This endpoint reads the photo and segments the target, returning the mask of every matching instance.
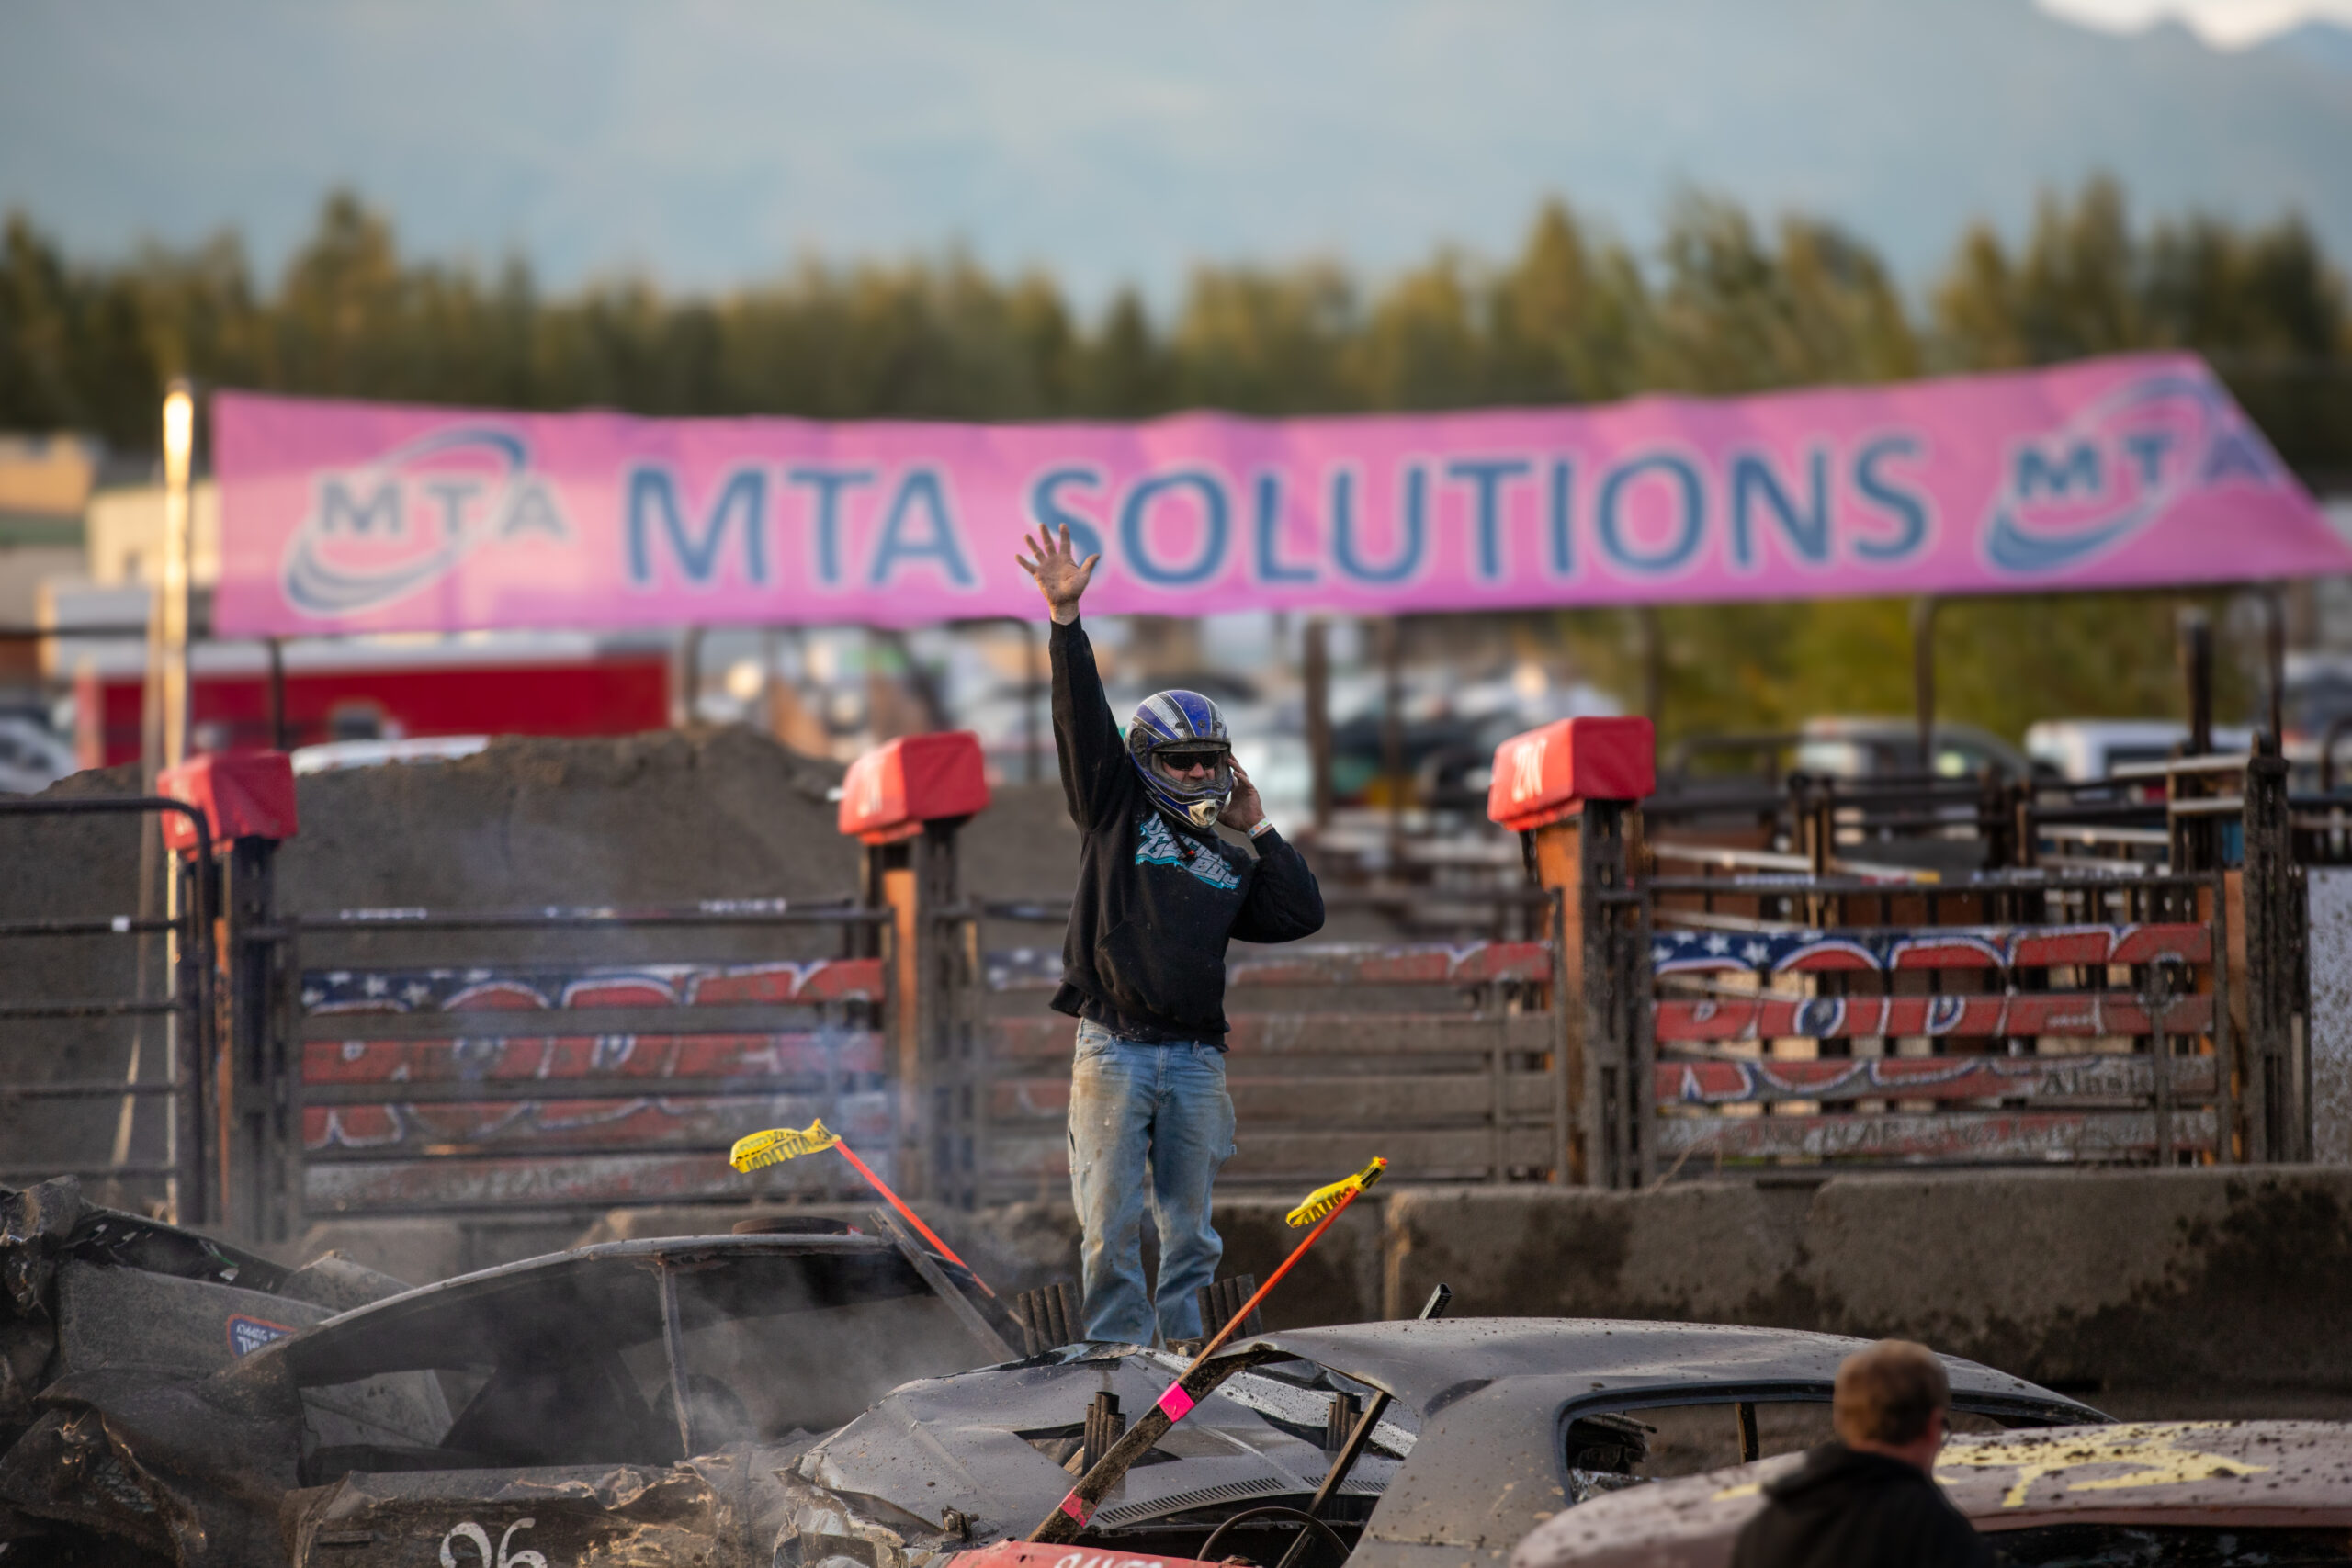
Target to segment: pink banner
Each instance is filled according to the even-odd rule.
[[[1185,615],[1268,607],[1377,613],[1884,594],[2031,592],[2266,580],[2352,570],[2352,553],[2200,360],[2171,355],[2110,358],[2031,372],[1720,400],[1656,397],[1608,407],[1263,421],[1202,412],[1135,424],[974,425],[510,413],[219,394],[212,404],[225,536],[215,624],[223,635],[741,623],[917,623],[1043,613],[1040,599],[1012,559],[1024,526],[1064,524],[1102,559],[1089,610]]]

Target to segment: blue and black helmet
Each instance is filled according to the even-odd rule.
[[[1186,690],[1169,690],[1150,695],[1137,707],[1126,736],[1130,756],[1152,798],[1172,815],[1204,829],[1213,824],[1230,797],[1234,785],[1228,730],[1216,704],[1202,694]],[[1208,767],[1208,775],[1196,781],[1182,777],[1196,761]]]

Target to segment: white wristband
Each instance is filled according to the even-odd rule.
[[[1261,818],[1248,829],[1248,836],[1253,840],[1275,827],[1270,818]]]

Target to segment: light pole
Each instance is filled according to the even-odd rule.
[[[162,765],[175,766],[185,760],[189,714],[188,665],[190,491],[194,416],[193,400],[185,378],[173,379],[163,406],[163,429],[165,485],[160,618],[163,672]]]
[[[162,430],[165,486],[160,581],[149,606],[147,667],[142,696],[141,793],[154,794],[158,772],[184,761],[188,716],[187,664],[189,491],[195,406],[185,379],[172,380],[163,405]],[[180,915],[180,877],[162,849],[160,823],[149,823],[141,831],[139,911],[141,919],[153,919],[159,901],[172,922]],[[130,1091],[141,1081],[146,1020],[135,1021],[112,1155],[117,1168],[128,1164],[133,1152],[138,1096]],[[163,968],[167,990],[178,995],[180,946],[175,928],[166,933]],[[178,1015],[165,1015],[164,1059],[167,1077],[176,1070]],[[138,948],[137,989],[142,1000],[147,994],[152,937],[141,936]],[[166,1194],[175,1223],[199,1221],[206,1216],[182,1212],[179,1184],[174,1177]],[[166,1120],[167,1162],[176,1166],[179,1116]],[[195,1093],[193,1083],[179,1092]]]

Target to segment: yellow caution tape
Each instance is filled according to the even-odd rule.
[[[1304,1227],[1327,1215],[1351,1195],[1359,1192],[1375,1183],[1385,1172],[1386,1162],[1384,1157],[1374,1157],[1363,1169],[1343,1179],[1316,1190],[1285,1217],[1291,1227]]]
[[[729,1154],[729,1163],[737,1171],[745,1173],[833,1147],[840,1143],[838,1136],[823,1127],[820,1118],[805,1129],[776,1128],[746,1135],[733,1145]]]

